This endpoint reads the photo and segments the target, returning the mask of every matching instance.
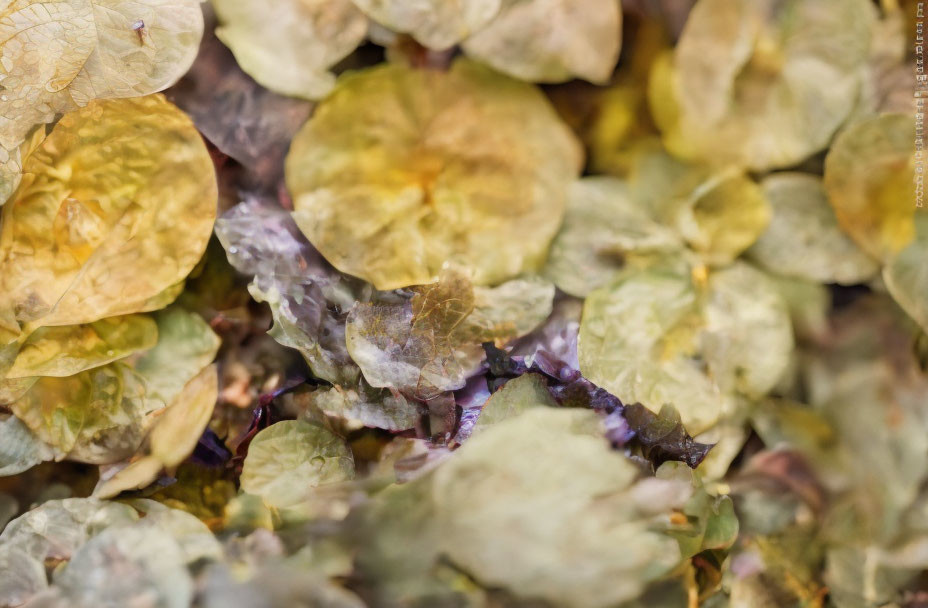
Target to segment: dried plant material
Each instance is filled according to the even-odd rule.
[[[222,152],[240,163],[251,181],[266,187],[274,186],[283,179],[283,161],[293,134],[308,118],[313,107],[311,102],[274,93],[260,85],[239,67],[233,54],[214,34],[216,24],[215,15],[207,15],[206,31],[195,62],[180,82],[165,93],[169,99],[190,116],[199,131]]]
[[[928,266],[924,263],[928,253],[928,216],[919,211],[915,218],[916,237],[912,242],[889,260],[883,270],[882,276],[888,291],[899,305],[904,310],[922,327],[924,331],[928,331]]]
[[[586,608],[865,608],[922,605],[928,562],[928,219],[921,210],[917,118],[908,114],[918,48],[903,44],[917,23],[917,0],[478,0],[217,0],[192,71],[164,93],[180,110],[141,85],[178,77],[201,27],[195,3],[157,0],[11,0],[0,12],[0,107],[0,247],[0,606],[83,607]],[[81,87],[104,62],[108,80],[93,91]]]
[[[262,85],[281,94],[312,99],[324,97],[334,86],[335,77],[329,69],[352,52],[365,37],[367,30],[367,19],[350,0],[278,0],[269,5],[258,0],[211,0],[220,24],[216,31],[218,38],[231,49],[242,69]]]
[[[98,101],[65,116],[24,164],[24,181],[13,200],[4,206],[0,236],[0,309],[10,309],[20,325],[44,326],[88,323],[107,317],[143,311],[165,306],[157,297],[186,277],[204,251],[215,220],[217,189],[212,163],[201,139],[189,119],[159,95],[126,100]]]
[[[0,82],[4,92],[0,99],[0,146],[8,154],[13,155],[35,125],[51,122],[56,114],[74,111],[97,99],[137,97],[160,91],[177,81],[192,64],[203,32],[203,19],[198,0],[148,0],[130,3],[117,0],[69,0],[63,1],[15,0],[7,3],[0,13]],[[9,161],[0,158],[5,166]]]
[[[246,492],[260,496],[267,504],[280,508],[294,505],[305,499],[318,485],[348,480],[354,476],[354,465],[352,455],[343,439],[323,428],[305,421],[282,421],[269,427],[257,435],[250,445],[241,478],[242,489]]]
[[[332,269],[299,231],[290,214],[280,207],[264,199],[250,197],[232,209],[217,221],[216,234],[225,249],[230,263],[241,272],[254,276],[248,292],[258,301],[266,301],[271,308],[275,324],[268,333],[281,344],[297,349],[317,376],[332,383],[354,384],[359,372],[348,354],[345,343],[344,311],[354,304],[355,284]]]
[[[353,0],[356,5],[374,20],[397,32],[407,33],[424,46],[437,50],[442,50],[453,46],[476,32],[481,31],[498,12],[502,0],[473,0],[466,2],[455,0],[428,0],[417,2],[407,2],[403,0]]]
[[[767,230],[749,252],[750,257],[768,270],[789,277],[825,283],[852,284],[866,282],[878,272],[878,263],[861,250],[840,228],[820,178],[812,175],[796,173],[778,173],[765,179],[761,185],[773,211],[772,220]]]
[[[100,482],[94,491],[94,495],[103,498],[112,497],[126,490],[144,488],[154,481],[162,468],[174,468],[192,453],[209,420],[218,396],[218,378],[216,365],[206,367],[183,387],[156,420],[146,440],[147,446],[142,455],[111,477]]]
[[[580,154],[577,143],[536,88],[504,77],[461,59],[446,74],[391,65],[347,75],[294,139],[286,164],[287,183],[294,200],[295,220],[312,243],[338,270],[366,279],[382,290],[434,281],[447,261],[469,270],[476,285],[493,284],[540,267],[562,216],[568,184],[579,172]],[[529,232],[532,239],[519,238]]]
[[[567,212],[561,229],[552,244],[550,255],[544,272],[561,290],[578,297],[584,297],[593,290],[606,284],[626,264],[633,263],[636,257],[646,259],[653,255],[680,249],[683,245],[679,236],[670,228],[658,222],[649,208],[635,199],[626,182],[611,177],[588,177],[575,182],[570,189]]]
[[[758,170],[790,166],[822,150],[854,109],[861,87],[861,64],[866,60],[874,15],[865,0],[759,0],[702,0],[691,11],[670,65],[662,64],[652,79],[652,104],[669,148],[675,153],[704,160],[733,162]]]
[[[493,340],[504,342],[530,332],[550,314],[553,289],[544,283],[516,280],[492,289],[480,289],[477,294],[465,276],[454,271],[445,271],[437,283],[412,288],[413,297],[357,305],[348,316],[345,334],[349,352],[371,386],[396,390],[419,399],[432,399],[444,392],[463,388],[467,377],[475,372],[483,357],[481,343]],[[521,307],[511,305],[521,299]]]
[[[126,357],[134,353],[153,348],[158,340],[158,329],[154,320],[144,315],[131,315],[104,319],[91,324],[40,328],[29,336],[20,348],[11,366],[5,375],[6,379],[28,378],[34,376],[70,376]]]
[[[486,26],[465,41],[462,46],[469,56],[511,76],[533,82],[562,82],[576,77],[602,84],[609,79],[616,64],[621,46],[621,8],[618,0],[502,0],[499,14]]]
[[[915,213],[914,158],[912,152],[914,121],[910,116],[899,114],[886,114],[866,120],[851,126],[840,134],[826,157],[824,183],[828,197],[842,229],[854,239],[858,245],[876,259],[884,261],[907,245],[915,236],[913,219]]]
[[[743,264],[709,274],[707,282],[693,276],[688,265],[676,263],[623,272],[613,283],[590,294],[586,301],[580,332],[580,367],[586,377],[627,403],[639,402],[656,413],[665,403],[677,408],[687,430],[695,434],[707,430],[736,406],[735,395],[761,396],[772,389],[789,362],[793,339],[787,308],[773,285],[759,272]]]
[[[204,374],[219,348],[219,339],[200,317],[177,306],[155,314],[155,319],[140,315],[101,321],[90,325],[43,328],[31,336],[12,367],[15,371],[21,358],[35,357],[29,343],[35,336],[34,348],[56,357],[39,356],[29,370],[36,375],[4,381],[14,382],[9,407],[36,436],[55,450],[56,457],[100,464],[113,463],[133,455],[151,429],[176,415],[167,416],[162,410],[180,398],[186,403],[178,409],[198,406],[183,416],[183,425],[197,440],[206,423],[202,412],[211,412],[216,400],[215,385],[212,392],[193,390],[188,383]],[[171,432],[172,440],[192,449],[184,435]],[[163,466],[177,464],[176,457],[154,468],[147,482]],[[144,350],[144,354],[132,356],[137,350]]]
[[[771,214],[770,207],[760,187],[742,171],[731,167],[717,168],[702,164],[692,164],[675,159],[663,150],[650,144],[644,144],[632,154],[628,180],[631,193],[637,203],[647,209],[661,223],[674,229],[688,246],[706,263],[715,266],[724,266],[729,264],[755,242],[768,226]]]
[[[386,389],[375,389],[362,380],[356,388],[336,386],[320,388],[297,397],[301,406],[307,407],[310,412],[318,412],[326,416],[342,420],[350,428],[378,428],[390,431],[401,431],[414,428],[421,415],[416,403]]]
[[[160,407],[158,402],[146,399],[145,380],[127,365],[114,363],[64,378],[46,377],[38,379],[24,396],[9,406],[15,414],[42,440],[70,459],[98,464],[115,462],[132,454],[141,443],[147,429],[146,416]]]
[[[4,420],[0,421],[0,477],[18,474],[42,462],[52,459],[55,455],[54,450],[44,443],[15,416],[10,416]]]

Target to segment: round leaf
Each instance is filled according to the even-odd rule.
[[[370,281],[380,290],[433,282],[444,264],[450,261],[470,270],[476,284],[493,284],[540,266],[563,215],[567,187],[579,170],[581,155],[577,142],[538,90],[460,59],[445,73],[391,65],[381,66],[346,76],[296,136],[286,162],[287,184],[294,200],[296,222],[315,247],[338,269]]]
[[[188,275],[205,250],[216,214],[217,186],[212,162],[204,144],[189,118],[159,95],[140,98],[95,102],[63,117],[43,143],[24,163],[24,179],[14,199],[3,208],[0,256],[0,308],[11,308],[19,322],[41,325],[72,325],[150,309],[151,301]]]
[[[258,433],[249,445],[240,480],[242,491],[262,497],[267,504],[280,508],[294,506],[308,498],[315,486],[348,480],[354,477],[354,464],[353,457],[344,440],[320,426],[299,420],[285,420],[272,425]]]
[[[767,230],[749,252],[750,257],[768,270],[784,276],[824,283],[852,284],[865,282],[876,274],[879,265],[840,230],[833,210],[829,205],[821,179],[812,175],[796,173],[779,173],[766,178],[762,185],[766,197],[773,209],[773,218]]]
[[[664,95],[651,94],[658,106],[655,113],[667,137],[665,141],[675,153],[711,161],[733,162],[759,170],[792,165],[823,149],[856,105],[861,84],[861,65],[866,61],[874,12],[868,0],[700,0],[692,10],[675,51],[671,72],[664,71],[654,85],[663,88]]]
[[[354,0],[355,4],[374,20],[397,32],[408,33],[421,44],[432,49],[443,50],[453,46],[485,26],[496,14],[499,9],[501,0],[470,0],[466,2],[455,0],[429,0],[413,2],[406,0]]]
[[[902,249],[913,239],[915,206],[913,138],[915,133],[913,117],[902,114],[886,114],[857,123],[840,134],[826,157],[824,182],[828,197],[841,227],[869,254],[880,260],[885,260]]]
[[[240,67],[262,85],[281,94],[314,99],[324,97],[335,84],[335,76],[328,70],[353,51],[364,38],[367,31],[367,19],[350,0],[276,0],[270,4],[256,0],[211,0],[221,25],[216,30],[217,37],[232,50]]]
[[[621,44],[621,12],[618,0],[503,0],[499,14],[490,24],[463,42],[463,48],[468,55],[502,72],[524,80],[536,82],[561,82],[577,77],[601,84],[609,79],[617,61]]]

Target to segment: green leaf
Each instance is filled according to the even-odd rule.
[[[40,328],[30,335],[20,348],[12,365],[5,377],[10,380],[35,376],[51,376],[62,377],[69,376],[125,358],[134,353],[154,347],[158,340],[157,324],[149,317],[142,314],[104,319],[90,324]]]
[[[258,433],[250,443],[240,479],[241,487],[244,492],[260,496],[268,505],[279,508],[293,507],[309,498],[316,486],[353,479],[354,473],[354,463],[352,455],[343,439],[320,426],[303,421],[289,421],[285,420],[272,425]]]
[[[545,381],[538,374],[524,374],[505,383],[502,387],[492,394],[483,407],[471,433],[475,435],[501,422],[517,416],[530,409],[541,406],[558,407],[548,391]]]
[[[692,433],[697,434],[709,428],[718,420],[726,406],[726,399],[719,389],[690,357],[695,348],[695,336],[702,322],[699,312],[699,294],[688,273],[689,269],[678,265],[624,273],[611,284],[591,293],[585,302],[579,337],[579,358],[582,375],[627,403],[641,403],[656,413],[665,404],[672,404],[681,415],[685,427]]]
[[[648,255],[682,248],[681,238],[671,229],[658,223],[647,206],[637,201],[624,181],[609,177],[586,177],[574,183],[569,192],[567,212],[560,230],[552,243],[549,257],[544,272],[560,289],[572,295],[584,297],[591,291],[608,283],[625,264],[633,263],[638,256],[648,260]]]
[[[650,209],[656,220],[673,229],[708,265],[728,265],[756,241],[767,227],[770,220],[770,207],[760,187],[741,171],[731,168],[714,168],[705,164],[691,164],[674,158],[661,149],[645,142],[631,157],[632,162],[629,177],[629,186],[633,197],[644,208]]]
[[[432,498],[437,508],[440,547],[449,560],[485,586],[503,587],[522,598],[541,599],[563,606],[611,606],[636,596],[651,581],[669,572],[681,559],[676,542],[658,531],[661,514],[681,505],[689,497],[690,489],[674,482],[648,481],[661,498],[657,500],[636,487],[637,467],[620,454],[611,450],[604,438],[590,434],[599,424],[599,416],[592,411],[538,407],[497,423],[473,437],[434,472]]]
[[[787,309],[775,288],[761,273],[742,263],[708,275],[708,282],[700,277],[700,268],[692,270],[685,264],[664,264],[647,269],[625,271],[612,284],[590,294],[586,301],[580,331],[579,353],[581,370],[586,378],[617,396],[625,403],[641,403],[655,413],[667,403],[679,410],[684,425],[694,436],[708,429],[723,416],[731,414],[737,407],[735,397],[739,394],[755,397],[770,391],[786,369],[794,342]]]
[[[220,345],[220,339],[198,314],[185,310],[177,305],[154,314],[158,329],[159,340],[157,345],[141,357],[134,365],[135,371],[145,379],[148,398],[160,400],[164,404],[170,403],[189,381],[202,371],[215,357]]]
[[[46,377],[38,379],[24,396],[10,406],[13,412],[43,441],[73,460],[100,464],[115,462],[130,455],[139,447],[147,429],[146,416],[164,405],[147,398],[145,380],[129,367],[121,363],[113,363],[64,378]]]
[[[742,262],[709,275],[708,298],[704,307],[705,329],[701,339],[701,350],[711,377],[724,392],[735,392],[753,398],[763,396],[773,388],[785,370],[794,346],[792,329],[788,310],[777,289],[762,273]]]

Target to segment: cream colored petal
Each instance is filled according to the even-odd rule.
[[[352,52],[363,40],[367,31],[367,19],[350,0],[275,0],[269,3],[258,0],[211,0],[220,23],[215,33],[233,52],[240,67],[262,85],[278,93],[311,99],[323,98],[335,84],[335,77],[328,69]]]
[[[501,0],[418,0],[411,2],[407,0],[353,0],[356,5],[374,20],[397,32],[407,33],[424,46],[437,50],[447,49],[483,28],[498,12]]]
[[[524,80],[536,82],[561,82],[577,77],[596,83],[603,83],[609,79],[618,59],[622,32],[620,4],[618,0],[503,0],[499,15],[485,27],[466,40],[462,46],[468,55],[502,72]]]

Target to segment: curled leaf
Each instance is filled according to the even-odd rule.
[[[625,406],[623,414],[631,428],[636,428],[636,438],[647,457],[657,464],[670,460],[681,461],[694,468],[705,458],[712,446],[696,442],[687,433],[683,426],[678,413],[671,407],[664,405],[657,415],[639,403]]]
[[[256,300],[268,302],[275,322],[268,334],[282,344],[296,349],[301,353],[316,376],[329,382],[351,384],[357,381],[358,369],[349,356],[345,344],[345,311],[353,305],[358,286],[332,269],[300,232],[289,213],[269,201],[256,197],[250,197],[226,213],[217,221],[216,233],[231,263],[238,271],[255,276],[248,290]]]
[[[125,490],[142,488],[154,481],[161,469],[175,467],[192,453],[209,421],[216,402],[218,390],[218,378],[216,365],[212,365],[205,368],[188,382],[156,420],[147,438],[147,447],[145,454],[111,477],[100,481],[93,494],[102,498],[112,497]]]
[[[287,185],[294,199],[294,218],[311,243],[339,270],[366,279],[382,290],[435,281],[442,266],[449,261],[471,271],[475,284],[493,284],[540,267],[563,214],[567,186],[580,169],[579,145],[536,88],[498,75],[469,61],[457,60],[447,73],[388,65],[346,75],[294,139],[286,164]]]
[[[191,453],[208,423],[216,401],[218,389],[218,378],[216,365],[210,365],[189,381],[166,410],[152,430],[149,440],[152,455],[168,467],[176,466]]]

